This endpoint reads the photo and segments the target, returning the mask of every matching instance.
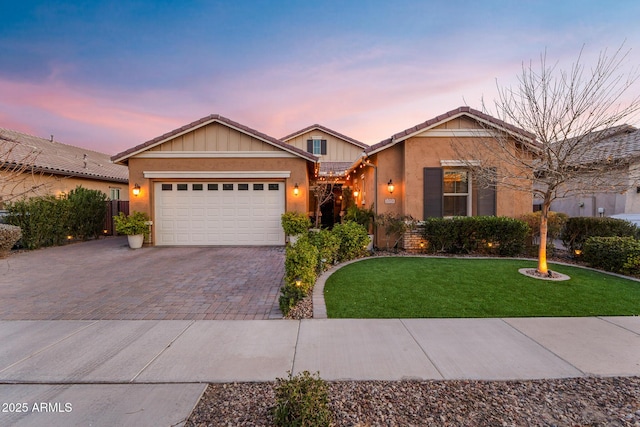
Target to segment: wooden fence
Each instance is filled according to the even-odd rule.
[[[104,235],[116,235],[113,218],[113,216],[117,216],[122,211],[125,215],[129,215],[129,201],[116,200],[106,201],[107,205],[107,212],[104,225]]]

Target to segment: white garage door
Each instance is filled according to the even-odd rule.
[[[156,241],[158,245],[284,245],[284,235],[280,219],[285,207],[284,183],[264,182],[166,182],[154,184]]]

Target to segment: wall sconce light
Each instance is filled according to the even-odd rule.
[[[359,190],[356,186],[356,189],[355,187],[353,191],[353,195],[356,199],[359,195]]]
[[[299,194],[299,186],[297,182],[294,186],[293,192],[294,196],[298,196]]]
[[[136,183],[134,186],[132,191],[133,195],[137,197],[140,193],[140,186]]]
[[[392,194],[395,188],[394,183],[393,185],[392,179],[390,179],[387,185],[388,192],[391,194]]]

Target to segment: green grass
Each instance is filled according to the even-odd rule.
[[[345,266],[334,273],[326,282],[324,293],[329,318],[439,318],[462,317],[530,317],[559,316],[640,315],[640,282],[634,281],[580,268],[561,265],[550,265],[550,269],[569,275],[571,279],[567,281],[547,281],[531,278],[518,273],[518,268],[535,267],[536,262],[510,259],[470,259],[406,257],[368,259]]]

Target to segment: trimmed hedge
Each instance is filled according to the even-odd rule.
[[[67,236],[71,236],[85,240],[101,235],[106,214],[106,195],[98,190],[90,190],[78,186],[67,195],[57,198],[51,195],[36,197],[7,204],[7,212],[6,223],[20,227],[22,231],[22,236],[19,243],[22,247],[29,249],[35,249],[48,246],[60,245],[67,241]]]
[[[450,253],[481,254],[493,254],[503,256],[513,256],[521,254],[525,248],[525,243],[530,231],[529,227],[524,221],[506,217],[480,216],[476,217],[428,218],[422,225],[423,236],[428,243],[428,251],[433,253],[440,252]]]
[[[301,300],[307,296],[312,289],[318,274],[327,269],[337,261],[345,261],[357,258],[367,253],[366,246],[369,240],[366,230],[363,226],[351,221],[341,224],[336,224],[331,232],[327,230],[311,231],[302,235],[295,244],[287,246],[285,256],[285,276],[284,285],[281,289],[281,295],[279,299],[279,307],[285,316]],[[299,279],[300,285],[296,285],[296,279]]]
[[[582,256],[584,261],[594,268],[619,273],[624,273],[637,274],[640,266],[640,241],[632,237],[590,237],[584,242]]]
[[[632,237],[636,238],[640,237],[640,229],[633,224],[625,220],[605,217],[573,217],[568,219],[560,237],[565,247],[572,253],[583,250],[583,246],[587,239],[591,237]]]

